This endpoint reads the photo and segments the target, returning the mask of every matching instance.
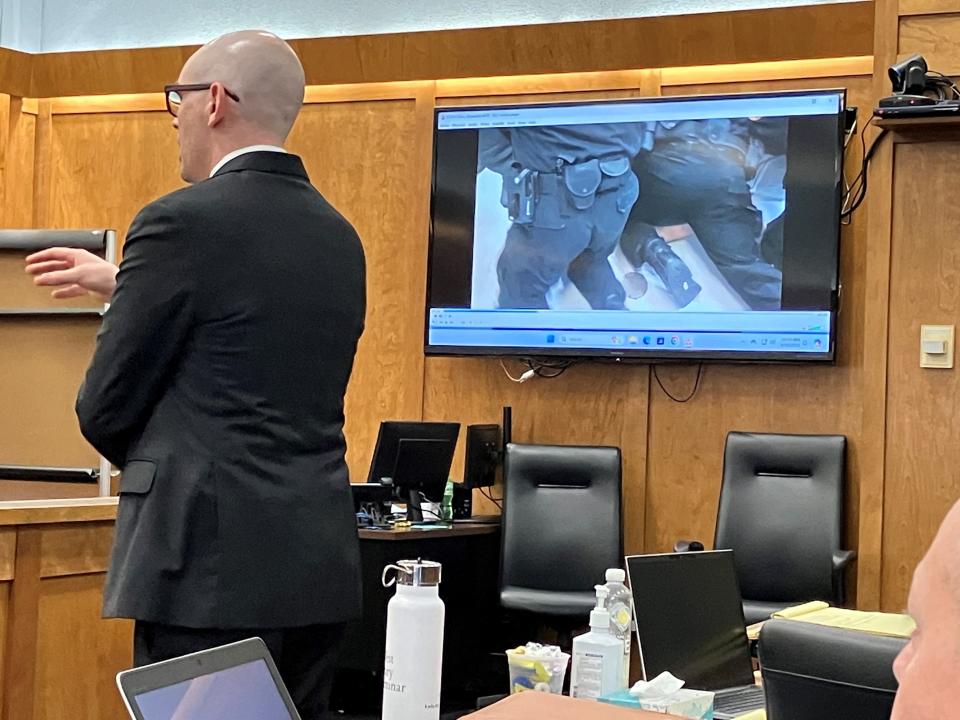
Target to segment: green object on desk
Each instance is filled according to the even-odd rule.
[[[453,511],[452,506],[454,490],[453,481],[448,478],[442,500],[441,509],[441,519],[445,522],[451,522],[453,518]]]

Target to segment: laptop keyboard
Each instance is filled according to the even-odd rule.
[[[763,688],[758,686],[747,686],[716,692],[714,700],[714,711],[731,717],[735,717],[765,707],[765,698]]]

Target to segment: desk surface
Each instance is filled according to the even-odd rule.
[[[425,528],[419,527],[411,527],[395,528],[383,530],[364,528],[359,529],[359,535],[362,540],[379,540],[384,541],[417,540],[429,538],[444,538],[494,534],[499,531],[501,525],[494,523],[458,523],[448,527]]]

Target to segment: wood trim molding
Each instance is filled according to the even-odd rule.
[[[34,718],[37,646],[36,637],[39,609],[41,551],[42,532],[41,528],[23,528],[18,530],[14,578],[11,590],[9,614],[10,623],[7,629],[3,686],[5,691],[0,708],[3,719]]]
[[[32,94],[32,64],[35,56],[6,48],[0,47],[0,91],[14,96],[23,96]]]
[[[868,225],[870,236],[866,258],[866,284],[864,302],[865,341],[863,386],[862,446],[869,449],[862,457],[860,493],[857,601],[859,609],[879,610],[882,590],[882,563],[886,453],[888,332],[890,295],[890,266],[893,172],[893,144],[885,140],[869,166],[870,200],[868,206]],[[887,69],[896,56],[898,37],[898,0],[877,0],[874,72],[874,90],[877,97],[885,95],[888,87]]]
[[[15,501],[0,502],[0,526],[80,522],[99,520],[115,520],[119,498],[114,497],[86,498],[78,499]]]
[[[291,41],[304,63],[309,86],[545,74],[792,60],[871,55],[873,47],[873,2],[854,2],[728,12],[597,21],[295,40]],[[55,97],[156,92],[177,75],[194,46],[29,55],[5,50],[0,57],[0,91],[20,96]]]
[[[598,72],[449,79],[445,80],[308,86],[305,93],[304,104],[405,100],[417,100],[427,96],[439,100],[468,97],[549,93],[642,89],[650,86],[651,78],[659,72],[658,86],[680,87],[684,86],[741,82],[860,76],[870,75],[873,70],[873,58],[868,56],[768,62],[639,70],[622,70]],[[165,112],[163,93],[78,96],[49,98],[50,115],[63,115],[144,112]],[[38,116],[42,101],[36,98],[23,98],[21,112]]]
[[[956,0],[899,0],[898,14],[900,17],[920,15],[960,13],[960,3]]]
[[[873,56],[863,56],[811,59],[774,62],[744,63],[684,68],[664,68],[662,72],[662,86],[696,85],[817,78],[864,76],[871,75],[873,71]]]

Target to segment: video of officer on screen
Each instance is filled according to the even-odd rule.
[[[482,128],[478,132],[471,298],[472,309],[516,309],[669,311],[684,310],[705,312],[780,310],[783,281],[783,230],[787,199],[784,180],[787,171],[789,123],[787,117],[754,117]]]

